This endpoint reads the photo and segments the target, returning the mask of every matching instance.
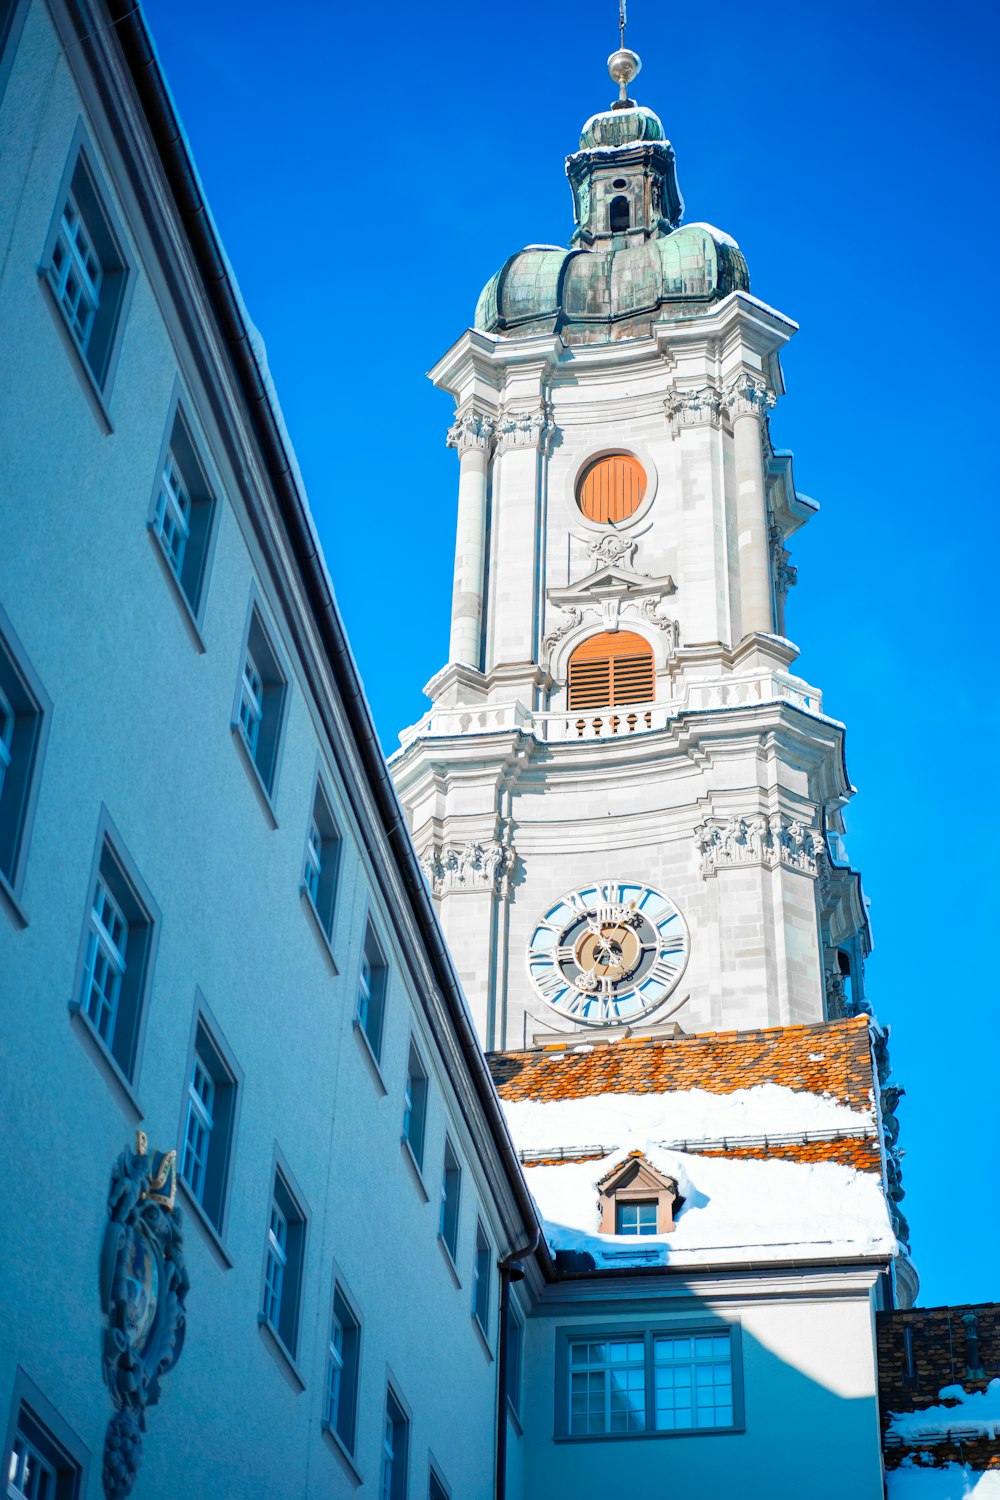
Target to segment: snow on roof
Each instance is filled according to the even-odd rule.
[[[740,249],[737,241],[725,232],[704,221],[695,221],[684,226],[689,229],[696,228],[704,230],[718,242],[726,245],[734,249]]]
[[[1000,1500],[1000,1470],[995,1469],[977,1473],[964,1466],[952,1463],[940,1468],[923,1467],[908,1459],[902,1466],[886,1472],[887,1500]]]
[[[768,1082],[721,1095],[698,1088],[655,1093],[601,1093],[578,1098],[503,1100],[504,1111],[517,1149],[522,1152],[561,1149],[566,1152],[598,1145],[617,1147],[631,1137],[640,1137],[640,1150],[648,1143],[674,1144],[828,1131],[860,1132],[875,1128],[872,1110],[857,1110],[820,1095]]]
[[[905,1413],[891,1413],[886,1436],[910,1444],[941,1442],[951,1434],[964,1438],[985,1437],[995,1440],[1000,1434],[1000,1379],[995,1378],[989,1381],[985,1391],[967,1392],[958,1384],[943,1386],[939,1392],[940,1404]]]
[[[823,1259],[833,1256],[895,1254],[897,1247],[877,1175],[830,1163],[801,1164],[777,1160],[749,1161],[696,1155],[667,1150],[633,1135],[607,1156],[582,1162],[527,1166],[524,1174],[537,1206],[551,1250],[589,1251],[598,1267],[643,1265],[651,1262],[678,1267],[754,1260]],[[664,1175],[675,1179],[685,1202],[672,1231],[664,1235],[635,1237],[598,1234],[597,1184],[635,1149]]]

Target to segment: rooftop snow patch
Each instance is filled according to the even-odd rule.
[[[945,1440],[951,1433],[964,1438],[985,1437],[995,1440],[1000,1432],[1000,1378],[990,1380],[985,1391],[967,1392],[959,1385],[949,1385],[939,1389],[941,1404],[906,1413],[893,1413],[887,1430],[887,1438],[895,1438],[907,1444],[932,1443]]]
[[[887,1500],[1000,1500],[1000,1470],[995,1469],[984,1472],[975,1472],[964,1466],[949,1464],[940,1468],[922,1467],[908,1459],[904,1464],[886,1472]]]
[[[837,1131],[860,1133],[875,1128],[871,1110],[856,1110],[820,1095],[775,1084],[762,1084],[718,1095],[699,1088],[657,1093],[606,1093],[556,1100],[502,1100],[503,1108],[517,1149],[521,1152],[620,1145],[627,1137],[640,1136],[644,1142],[690,1145],[698,1141]]]
[[[691,1155],[652,1145],[644,1137],[630,1136],[609,1156],[584,1162],[526,1166],[525,1177],[536,1203],[550,1249],[588,1252],[600,1268],[654,1263],[678,1268],[752,1260],[823,1259],[832,1256],[892,1256],[898,1249],[877,1175],[830,1163],[801,1164],[775,1160],[749,1161]],[[676,1180],[685,1203],[671,1233],[640,1237],[599,1235],[598,1182],[636,1149],[661,1173]]]

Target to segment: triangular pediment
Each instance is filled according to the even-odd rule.
[[[611,1170],[598,1184],[599,1192],[607,1196],[627,1188],[631,1191],[670,1192],[676,1196],[677,1182],[657,1170],[642,1154],[631,1156]]]
[[[675,584],[670,576],[654,578],[642,575],[616,564],[604,564],[592,573],[577,581],[562,588],[547,590],[547,597],[553,603],[560,606],[624,594],[639,596],[650,594],[665,595],[675,592]]]

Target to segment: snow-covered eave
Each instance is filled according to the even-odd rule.
[[[766,1253],[766,1247],[745,1247],[742,1255],[694,1258],[689,1252],[683,1260],[679,1253],[667,1263],[646,1262],[629,1265],[599,1265],[592,1269],[576,1270],[558,1269],[558,1279],[570,1281],[611,1280],[623,1278],[689,1276],[693,1271],[707,1275],[736,1272],[815,1271],[827,1268],[870,1270],[880,1275],[888,1269],[893,1257],[889,1249],[872,1252],[852,1251],[848,1248],[833,1250],[817,1249],[815,1254],[805,1253],[807,1246],[800,1252],[773,1256]]]

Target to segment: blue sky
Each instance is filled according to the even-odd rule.
[[[737,237],[748,259],[754,292],[802,324],[783,361],[788,392],[772,419],[775,445],[795,450],[797,485],[823,508],[795,542],[788,630],[803,651],[798,666],[848,727],[849,769],[860,793],[848,813],[848,847],[865,880],[875,937],[867,984],[879,1017],[892,1026],[907,1200],[924,1304],[999,1298],[997,1173],[998,705],[995,671],[997,465],[986,436],[997,428],[997,383],[987,358],[996,338],[996,12],[985,4],[775,4],[763,9],[721,0],[708,9],[631,0],[629,41],[644,57],[633,95],[659,113],[676,148],[688,219],[710,221]],[[613,98],[604,62],[618,38],[613,0],[438,7],[386,3],[376,12],[312,3],[277,10],[269,0],[146,0],[146,9],[217,219],[252,315],[261,331],[384,747],[425,709],[420,687],[446,661],[457,465],[444,440],[451,404],[423,375],[470,322],[480,287],[511,251],[529,242],[565,242],[573,225],[563,162],[586,118]]]

